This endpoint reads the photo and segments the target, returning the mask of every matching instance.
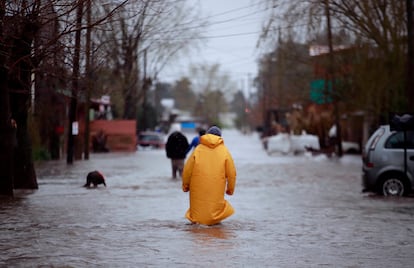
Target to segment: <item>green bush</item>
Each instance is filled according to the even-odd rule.
[[[42,147],[36,147],[38,148],[33,148],[32,153],[33,160],[35,161],[50,160],[51,158],[51,156],[49,152],[46,148]]]

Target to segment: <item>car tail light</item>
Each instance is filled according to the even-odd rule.
[[[374,163],[370,162],[369,161],[368,156],[369,155],[364,152],[362,156],[362,161],[367,168],[372,168],[374,167]]]

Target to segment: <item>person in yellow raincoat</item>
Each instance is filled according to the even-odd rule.
[[[220,128],[214,126],[207,130],[206,134],[200,137],[200,142],[186,161],[182,176],[182,189],[185,193],[189,191],[190,207],[184,216],[193,223],[209,225],[217,224],[234,213],[234,209],[228,201],[224,199],[224,194],[233,195],[235,189],[236,177],[236,170],[232,156],[222,140]]]

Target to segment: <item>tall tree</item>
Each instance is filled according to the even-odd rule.
[[[33,63],[31,55],[33,41],[40,25],[38,18],[39,16],[40,5],[39,1],[35,1],[32,5],[28,7],[22,3],[9,3],[6,7],[6,13],[10,17],[3,17],[3,38],[4,44],[9,47],[4,63],[7,69],[5,80],[5,86],[2,90],[6,91],[4,103],[9,102],[5,106],[6,110],[2,112],[9,113],[1,117],[8,117],[6,124],[6,141],[13,145],[13,147],[7,147],[5,151],[1,153],[10,167],[6,167],[5,177],[3,178],[6,183],[6,189],[15,188],[23,188],[34,189],[38,188],[31,152],[31,143],[29,138],[27,126],[31,95],[31,75],[33,67]],[[11,126],[15,128],[15,137],[10,136],[10,127],[9,122],[14,122]],[[12,166],[12,174],[6,171]]]
[[[330,3],[332,10],[332,15],[338,22],[341,26],[358,37],[356,44],[365,47],[370,47],[370,50],[359,50],[362,52],[368,51],[369,55],[364,55],[367,60],[371,61],[373,57],[377,63],[373,69],[377,71],[375,75],[376,79],[382,79],[383,72],[387,73],[387,78],[382,85],[375,84],[367,85],[364,78],[357,80],[358,88],[371,96],[362,103],[376,114],[386,118],[390,111],[401,111],[407,107],[412,100],[406,98],[405,93],[406,69],[406,59],[407,43],[404,41],[407,34],[406,27],[405,5],[404,1],[376,1],[372,0],[358,1],[343,1],[333,1]],[[364,72],[372,73],[372,66]],[[362,82],[366,87],[361,87]]]
[[[124,98],[123,109],[123,118],[132,119],[137,118],[137,106],[143,104],[145,95],[146,81],[155,80],[160,70],[175,57],[189,49],[199,41],[197,38],[205,22],[197,17],[196,8],[187,7],[185,1],[168,1],[146,0],[142,1],[131,0],[118,15],[113,17],[107,26],[109,30],[100,32],[100,39],[108,56],[109,64],[118,78],[122,81],[121,86]],[[144,78],[144,64],[146,73]]]
[[[407,66],[406,61],[407,42],[405,42],[407,33],[406,16],[406,1],[398,1],[386,0],[382,1],[372,0],[333,0],[329,1],[332,23],[333,35],[338,35],[345,32],[352,38],[352,45],[358,52],[354,58],[352,77],[353,83],[353,88],[349,88],[342,97],[342,101],[351,100],[376,118],[386,117],[389,111],[401,111],[412,105],[412,100],[405,89],[406,73]],[[309,1],[268,0],[267,5],[272,6],[268,21],[263,32],[263,38],[268,41],[275,40],[274,30],[281,27],[287,31],[295,31],[299,38],[305,38],[311,42],[315,39],[316,32],[326,31],[325,1],[326,0]],[[333,46],[344,45],[343,40],[333,38]]]
[[[233,99],[231,103],[231,111],[235,113],[237,117],[236,116],[235,123],[236,127],[240,129],[248,125],[247,115],[249,107],[247,102],[242,91],[240,90],[235,94]]]
[[[196,95],[193,90],[192,88],[191,81],[187,78],[183,78],[175,82],[173,87],[172,92],[175,102],[175,107],[182,110],[189,111],[194,111],[196,103]]]
[[[72,14],[80,1],[35,0],[33,1],[0,1],[0,39],[0,74],[1,78],[0,111],[0,137],[2,141],[0,153],[0,158],[3,172],[0,178],[1,194],[13,195],[13,188],[25,188],[34,189],[38,187],[32,156],[32,149],[28,125],[30,112],[37,112],[32,105],[34,97],[32,90],[38,85],[33,83],[35,81],[44,86],[55,88],[53,80],[46,81],[48,76],[56,78],[55,74],[59,73],[62,81],[66,80],[65,73],[59,66],[54,65],[54,72],[46,73],[47,68],[39,68],[39,66],[57,62],[68,62],[63,57],[56,61],[56,57],[50,55],[64,55],[59,51],[64,47],[59,45],[63,38],[69,36],[76,29]],[[40,102],[44,107],[49,104]],[[70,45],[70,37],[67,43],[65,44]],[[61,29],[57,26],[61,24]],[[98,21],[102,22],[102,18]],[[31,78],[35,75],[35,79]]]
[[[8,75],[7,70],[7,64],[9,52],[8,47],[5,42],[6,33],[4,27],[6,19],[6,1],[2,0],[0,3],[0,76],[0,168],[2,171],[0,174],[0,194],[12,196],[13,194],[13,161],[14,127],[11,120],[11,111],[9,99],[9,90],[7,86],[7,79]]]
[[[413,101],[414,97],[414,17],[413,0],[406,0],[407,28],[407,69],[406,76],[407,74],[406,83],[406,99],[410,100],[407,104],[407,111],[413,113],[414,113],[414,104],[410,101]]]
[[[215,124],[220,125],[220,114],[228,111],[228,105],[237,89],[234,82],[230,78],[228,74],[221,72],[219,64],[214,64],[212,65],[206,64],[197,65],[191,66],[190,70],[194,92],[198,95],[198,100],[194,114],[196,116],[206,118],[208,124]]]

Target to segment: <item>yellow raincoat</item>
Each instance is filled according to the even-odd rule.
[[[182,176],[182,188],[184,192],[190,191],[190,207],[185,215],[192,223],[196,223],[208,225],[214,225],[233,214],[234,210],[230,203],[224,199],[224,194],[233,195],[236,181],[236,169],[231,155],[224,143],[222,137],[211,134],[206,134],[200,137],[200,143],[188,158],[185,164]]]

